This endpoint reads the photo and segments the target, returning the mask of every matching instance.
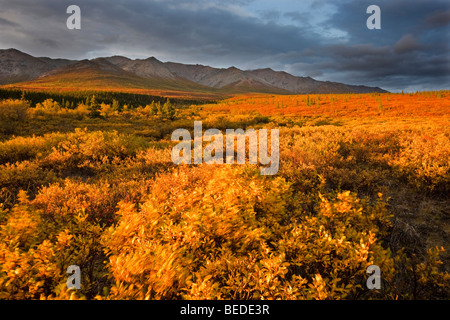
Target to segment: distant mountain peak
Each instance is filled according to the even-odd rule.
[[[254,70],[256,71],[260,70],[258,71],[263,71],[274,72],[274,70],[270,68],[266,67],[268,68],[259,68]]]
[[[26,53],[14,48],[9,48],[7,49],[0,49],[0,53],[2,51],[4,52],[13,53],[27,55],[30,55]]]
[[[153,56],[150,56],[152,57],[148,57],[148,58],[144,60],[147,61],[162,62]]]
[[[211,90],[215,92],[222,90],[228,93],[257,92],[291,94],[326,93],[350,93],[387,92],[377,87],[369,87],[357,85],[350,85],[326,81],[319,81],[309,77],[300,77],[294,76],[284,71],[275,71],[270,68],[264,68],[253,70],[241,70],[234,66],[220,69],[199,64],[193,65],[171,62],[162,62],[153,56],[143,59],[132,59],[122,56],[115,56],[100,58],[78,60],[54,59],[45,57],[37,58],[13,48],[0,50],[0,84],[8,84],[34,80],[39,78],[40,84],[49,76],[56,77],[60,76],[66,78],[63,74],[71,74],[74,82],[80,74],[74,71],[83,69],[90,70],[100,79],[104,78],[110,81],[116,81],[115,86],[119,88],[122,84],[125,88],[131,84],[138,84],[139,88],[144,87],[150,89],[155,87],[162,88],[166,86],[168,91],[176,88],[186,88],[186,90]]]
[[[105,58],[108,59],[112,59],[119,60],[130,61],[131,59],[127,57],[119,55],[113,55],[115,56],[107,57]]]

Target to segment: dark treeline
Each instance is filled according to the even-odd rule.
[[[17,89],[10,89],[0,88],[0,99],[24,99],[30,102],[31,106],[35,107],[37,103],[41,103],[47,99],[52,99],[57,102],[62,106],[70,108],[74,108],[79,104],[90,100],[94,95],[98,103],[112,104],[115,99],[121,106],[126,105],[131,108],[148,105],[154,102],[164,103],[168,97],[139,94],[119,92],[101,91],[89,91],[67,92],[32,91]],[[211,103],[213,101],[208,101],[196,99],[170,98],[170,100],[175,106],[194,105],[207,103]]]

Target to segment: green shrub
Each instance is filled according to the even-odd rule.
[[[20,100],[14,100],[10,99],[6,100],[0,100],[0,134],[10,135],[19,132],[21,124],[27,120],[27,111],[30,106],[28,102]]]

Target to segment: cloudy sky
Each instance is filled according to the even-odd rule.
[[[79,0],[0,0],[0,48],[15,48],[33,55],[76,59],[93,58],[102,56],[123,55],[132,58],[146,58],[153,55],[160,60],[225,67],[235,66],[242,69],[270,68],[285,71],[298,76],[310,76],[316,79],[382,87],[393,92],[423,90],[450,89],[450,57],[449,53],[450,7],[448,0],[220,0],[100,0],[93,1]],[[81,9],[81,30],[69,30],[66,26],[67,6],[77,4]],[[381,9],[381,30],[370,30],[366,27],[367,7],[376,3]]]

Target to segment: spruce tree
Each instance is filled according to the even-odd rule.
[[[158,111],[158,107],[157,105],[154,100],[153,102],[152,100],[151,106],[150,104],[151,110],[150,108],[151,112],[151,116],[152,115],[156,116],[157,115],[159,110]]]
[[[115,111],[121,112],[122,111],[122,107],[116,99],[113,99],[112,105],[112,109]]]
[[[100,104],[98,104],[96,100],[95,95],[93,95],[90,100],[89,105],[89,117],[94,118],[99,118],[101,114],[100,113],[101,108]]]
[[[168,119],[173,120],[175,117],[175,109],[171,103],[169,99],[167,99],[167,100],[164,104],[162,108],[162,112],[163,116],[167,117]]]

